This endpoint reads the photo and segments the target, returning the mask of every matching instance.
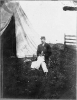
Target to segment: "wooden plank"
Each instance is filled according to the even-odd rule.
[[[68,43],[77,43],[75,42],[65,42]]]
[[[65,37],[76,37],[76,35],[65,35]]]
[[[67,39],[67,38],[64,40],[77,40],[77,39]]]

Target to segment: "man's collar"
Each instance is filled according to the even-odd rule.
[[[45,44],[40,44],[43,46],[47,43],[43,43]]]

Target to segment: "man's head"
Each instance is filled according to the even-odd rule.
[[[44,44],[46,39],[45,38],[43,35],[41,38],[41,43]]]

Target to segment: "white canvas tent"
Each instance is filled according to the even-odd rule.
[[[40,38],[38,34],[36,34],[36,33],[32,27],[31,24],[28,19],[26,15],[23,11],[21,7],[18,3],[9,3],[7,4],[8,8],[10,8],[11,11],[13,11],[15,19],[15,24],[16,28],[15,26],[16,30],[16,53],[19,59],[20,58],[21,58],[29,56],[33,56],[33,54],[36,54],[37,47],[39,39]],[[10,16],[7,21],[5,24],[4,22],[4,24],[1,28],[1,34],[2,34],[8,25],[10,21],[12,14],[8,15]]]

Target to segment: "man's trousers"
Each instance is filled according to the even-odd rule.
[[[41,66],[44,72],[48,72],[48,71],[44,58],[44,56],[38,56],[37,61],[33,61],[31,65],[31,68],[35,69],[39,69],[40,67]]]

